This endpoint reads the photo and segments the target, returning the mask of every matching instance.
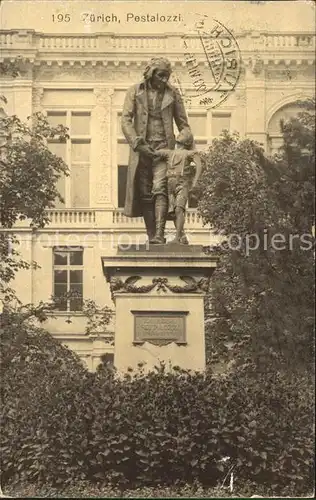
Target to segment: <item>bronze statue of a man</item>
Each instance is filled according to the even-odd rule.
[[[179,131],[189,126],[188,120],[182,99],[178,90],[168,83],[171,72],[170,62],[164,58],[152,58],[145,70],[143,81],[132,86],[126,93],[122,116],[122,130],[130,146],[130,153],[128,169],[124,214],[129,217],[143,216],[149,241],[154,244],[165,243],[164,232],[168,209],[167,179],[165,170],[156,152],[161,149],[175,149],[175,139],[173,123],[174,120]]]

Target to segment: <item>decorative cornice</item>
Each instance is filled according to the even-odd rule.
[[[150,55],[130,56],[128,61],[125,54],[119,54],[115,58],[104,60],[100,57],[96,57],[92,59],[88,56],[80,54],[76,59],[73,53],[70,59],[60,59],[60,55],[56,53],[56,56],[51,55],[50,58],[46,57],[45,59],[27,58],[24,59],[24,65],[28,65],[28,68],[38,68],[42,67],[57,68],[74,68],[80,69],[84,67],[88,68],[105,67],[116,69],[120,68],[124,69],[129,68],[134,65],[138,68],[144,68]],[[301,54],[303,53],[289,57],[279,57],[283,54],[260,58],[260,64],[266,66],[284,64],[287,66],[300,66],[305,65],[312,66],[315,62],[315,54]],[[258,67],[257,54],[253,54],[248,60],[244,57],[243,64],[249,67]],[[178,59],[172,60],[173,56],[172,53],[166,52],[173,68],[184,68],[183,62]],[[207,69],[209,66],[203,55],[196,54],[196,59],[198,66]],[[0,62],[7,61],[13,62],[16,59],[3,53]]]

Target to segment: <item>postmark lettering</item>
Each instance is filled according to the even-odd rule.
[[[185,99],[203,105],[214,108],[224,102],[235,89],[238,83],[241,72],[241,55],[238,43],[229,29],[219,21],[214,19],[210,22],[206,15],[194,23],[193,33],[183,36],[184,59],[187,71],[190,78],[190,82],[194,90],[190,94],[185,96]],[[200,43],[200,50],[194,53],[190,48],[190,43],[192,38],[192,34],[197,35]],[[207,62],[207,71],[202,71],[201,62],[204,67]]]

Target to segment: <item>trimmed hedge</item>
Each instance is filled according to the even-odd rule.
[[[305,375],[291,377],[278,373],[259,374],[242,372],[219,378],[209,373],[204,374],[185,372],[175,367],[173,373],[168,373],[161,367],[147,375],[143,373],[129,374],[122,380],[116,378],[114,370],[104,369],[95,374],[87,372],[73,353],[62,347],[50,336],[44,333],[24,332],[18,343],[8,341],[8,335],[1,337],[4,346],[1,395],[2,399],[1,418],[2,470],[3,483],[14,480],[25,480],[39,484],[70,485],[77,481],[85,481],[110,484],[114,487],[128,488],[181,485],[198,483],[206,487],[212,487],[222,482],[229,468],[233,467],[236,485],[240,487],[246,481],[271,488],[274,492],[282,492],[286,486],[296,494],[312,489],[314,452],[313,439],[313,380]],[[227,462],[221,461],[223,457],[230,457]]]

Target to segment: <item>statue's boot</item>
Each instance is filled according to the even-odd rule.
[[[149,241],[153,239],[155,235],[156,229],[155,212],[154,208],[154,204],[153,202],[149,203],[150,202],[146,203],[143,203],[143,217],[145,224],[147,234],[148,238]]]
[[[175,243],[184,245],[188,245],[189,243],[187,236],[186,236],[184,232],[179,238],[176,237],[169,241],[168,244],[175,244]]]
[[[156,230],[155,237],[148,241],[152,244],[164,244],[165,242],[164,234],[166,222],[168,206],[168,202],[167,198],[163,195],[157,195],[155,199],[155,208]]]

